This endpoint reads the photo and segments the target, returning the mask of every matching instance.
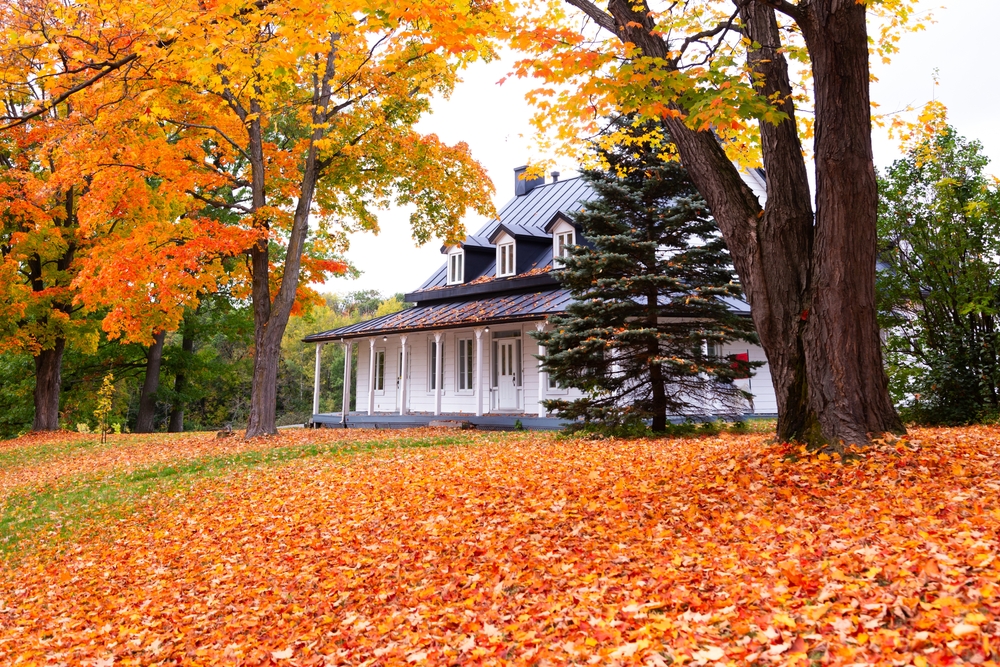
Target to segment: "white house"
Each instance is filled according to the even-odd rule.
[[[399,312],[306,337],[304,341],[317,343],[314,425],[387,426],[420,425],[435,419],[460,419],[485,427],[512,426],[518,419],[527,428],[558,428],[560,420],[547,414],[541,402],[547,398],[580,396],[576,390],[559,387],[540,370],[538,358],[546,352],[529,334],[546,326],[547,316],[564,311],[571,298],[552,274],[568,247],[581,240],[571,215],[595,194],[580,178],[559,180],[556,172],[548,184],[544,178],[523,179],[524,166],[515,170],[516,196],[500,210],[499,216],[459,245],[441,248],[446,262],[425,283],[404,298],[416,306]],[[354,390],[357,410],[335,414],[319,414],[320,348],[329,342],[357,350],[357,370],[351,370],[351,353],[345,368],[345,396]],[[749,379],[737,381],[755,397],[746,407],[747,414],[775,415],[776,403],[766,363]],[[747,355],[750,361],[766,361],[761,348],[742,343],[719,350],[720,354]],[[749,318],[748,305],[733,301],[731,307]]]

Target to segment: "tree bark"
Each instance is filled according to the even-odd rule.
[[[649,369],[652,394],[652,401],[651,408],[652,414],[651,427],[653,432],[666,432],[666,397],[662,365],[655,361],[660,355],[659,342],[654,333],[647,350],[648,358],[647,362]],[[651,309],[651,315],[648,319],[650,330],[657,331],[657,317],[655,309]],[[647,304],[656,304],[658,300],[656,291],[654,289],[647,298]]]
[[[302,256],[308,232],[309,217],[317,182],[322,169],[317,142],[325,136],[328,119],[326,115],[331,96],[330,82],[334,77],[336,35],[326,57],[325,70],[314,90],[313,130],[303,164],[297,204],[293,217],[280,285],[272,302],[270,291],[268,243],[264,238],[250,249],[252,272],[252,295],[255,323],[255,349],[250,412],[246,438],[277,434],[276,419],[276,394],[281,341],[291,313],[300,277]],[[252,207],[255,213],[266,205],[262,127],[259,120],[260,108],[251,103],[251,112],[257,116],[248,124],[251,172]],[[265,221],[254,221],[259,226]]]
[[[875,288],[878,195],[871,143],[868,46],[865,4],[829,0],[811,3],[799,23],[811,57],[815,82],[816,130],[814,144],[816,168],[816,215],[809,316],[803,334],[810,387],[809,398],[824,433],[833,441],[868,442],[868,434],[904,430],[889,395],[876,315]]]
[[[145,375],[140,397],[138,414],[135,432],[140,433],[151,433],[154,429],[154,422],[156,403],[156,396],[159,386],[159,379],[166,331],[161,331],[154,335],[154,343],[147,349],[147,361]]]
[[[795,122],[790,83],[773,8],[763,1],[740,3],[741,20],[748,37],[761,46],[749,54],[750,64],[761,77],[758,88],[763,95],[774,95],[787,118],[778,124],[761,123],[762,150],[767,178],[767,204],[763,209],[712,133],[692,130],[682,118],[666,117],[664,123],[678,147],[681,160],[708,203],[728,245],[770,367],[778,406],[778,436],[783,440],[867,444],[871,433],[904,431],[889,396],[876,320],[874,286],[877,195],[871,149],[867,37],[864,5],[844,0],[816,0],[791,7],[806,39],[815,77],[817,210],[815,214]],[[670,50],[658,32],[645,1],[638,7],[633,0],[610,0],[608,8],[620,39],[637,44],[645,55],[670,59]],[[596,18],[597,7],[588,3],[585,9]]]
[[[59,430],[59,413],[61,382],[61,365],[66,339],[58,336],[52,348],[43,350],[34,356],[35,366],[35,383],[34,398],[35,411],[32,429],[36,431],[54,431]]]
[[[194,329],[191,319],[193,315],[189,312],[185,318],[182,330],[181,364],[175,374],[174,389],[174,403],[171,408],[168,424],[168,432],[184,432],[184,420],[185,402],[177,397],[181,396],[187,387],[187,365],[190,361],[194,348]]]
[[[34,396],[35,413],[32,428],[36,431],[54,431],[59,429],[59,411],[61,388],[61,366],[66,340],[62,330],[55,319],[46,316],[43,321],[47,327],[55,327],[53,347],[41,350],[34,358],[36,381]],[[76,244],[72,231],[66,235],[67,241],[64,251],[55,264],[58,272],[51,284],[47,282],[43,268],[45,263],[40,255],[35,254],[27,261],[31,290],[38,293],[59,284],[60,278],[69,272],[75,255]],[[65,217],[61,222],[57,216],[54,220],[55,226],[71,230],[76,226],[76,193],[72,186],[67,189],[63,203]],[[74,310],[70,302],[58,299],[52,303],[52,310],[63,313],[68,320]]]

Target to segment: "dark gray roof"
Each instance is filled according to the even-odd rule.
[[[543,291],[452,302],[439,302],[412,308],[370,320],[311,335],[305,338],[304,342],[317,342],[368,337],[392,333],[396,334],[494,323],[543,320],[550,314],[564,312],[571,300],[568,291],[563,289],[550,289]]]
[[[557,213],[572,213],[580,209],[583,203],[595,197],[594,191],[580,178],[571,178],[537,186],[524,196],[516,196],[501,209],[497,218],[467,237],[466,242],[469,246],[492,247],[489,239],[501,224],[521,235],[551,240],[551,233],[544,228]],[[447,285],[446,265],[442,265],[417,291]],[[477,275],[466,275],[466,284],[482,276],[495,274],[495,265],[490,265]]]

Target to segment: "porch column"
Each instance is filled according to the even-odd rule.
[[[314,378],[313,413],[313,415],[319,414],[320,404],[321,363],[321,355],[324,344],[325,343],[321,342],[316,344],[316,352]]]
[[[370,338],[370,356],[368,384],[368,401],[367,414],[370,416],[374,414],[375,390],[375,350],[376,338]]]
[[[351,363],[352,351],[353,345],[351,341],[344,342],[345,357],[343,391],[342,412],[342,418],[341,423],[346,425],[350,402],[351,382]]]
[[[399,369],[400,383],[400,410],[399,414],[402,416],[407,414],[407,394],[408,390],[407,373],[407,350],[406,343],[408,337],[404,335],[400,337],[401,343],[401,350],[402,354],[401,361],[401,368]]]
[[[546,349],[544,345],[539,344],[538,349],[538,402],[537,409],[539,417],[546,417],[546,409],[543,404],[546,396],[548,382],[547,375],[542,366],[544,357],[546,353]],[[545,324],[543,321],[535,324],[536,331],[540,333],[544,330]]]
[[[474,329],[476,340],[476,364],[475,385],[476,401],[477,407],[476,412],[476,416],[483,416],[483,370],[482,347],[482,337],[484,330],[481,326]]]
[[[434,415],[441,415],[442,391],[443,378],[442,375],[443,363],[442,344],[441,346],[442,337],[442,333],[435,333],[434,336],[436,353],[435,356],[435,400]]]

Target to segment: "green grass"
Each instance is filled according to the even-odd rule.
[[[0,450],[0,467],[17,467],[42,463],[74,452],[113,447],[113,442],[101,443],[99,434],[95,434],[92,439],[67,442],[60,442],[46,443]]]
[[[0,506],[0,559],[11,560],[22,556],[40,541],[65,540],[77,534],[86,526],[114,520],[131,514],[152,497],[166,493],[183,493],[200,480],[251,468],[283,464],[296,460],[325,455],[343,456],[390,448],[416,448],[459,444],[465,440],[459,436],[425,438],[374,440],[352,443],[308,444],[156,464],[134,471],[68,478],[55,485],[11,495]],[[63,451],[77,449],[73,445]]]

